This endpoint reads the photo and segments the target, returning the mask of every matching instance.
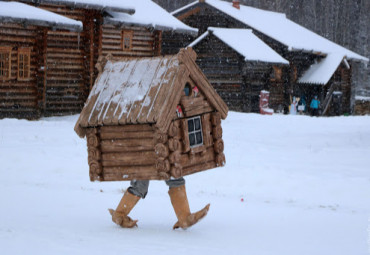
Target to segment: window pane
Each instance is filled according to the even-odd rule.
[[[188,132],[193,132],[194,130],[194,120],[192,119],[190,120],[188,120]]]
[[[190,146],[194,146],[195,144],[195,134],[193,133],[194,134],[190,134],[189,137]]]
[[[196,132],[196,144],[202,144],[203,143],[202,138],[202,134],[199,130],[199,132]]]
[[[197,118],[195,120],[194,118],[195,126],[195,130],[200,130],[200,120],[201,119]]]

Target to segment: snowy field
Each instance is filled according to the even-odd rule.
[[[243,254],[258,255],[262,254],[295,255],[363,255],[370,253],[370,116],[358,117],[316,118],[297,116],[265,116],[230,112],[227,120],[223,122],[226,157],[227,163],[225,167],[211,170],[186,177],[190,207],[194,212],[209,202],[211,206],[208,216],[193,228],[173,231],[172,227],[176,220],[164,182],[152,181],[147,198],[139,202],[130,215],[139,220],[137,229],[123,229],[112,223],[107,209],[117,205],[128,182],[90,183],[88,173],[86,141],[78,138],[73,129],[77,116],[43,119],[39,121],[31,121],[7,119],[0,121],[0,253],[5,255],[12,254],[58,254],[177,254]]]

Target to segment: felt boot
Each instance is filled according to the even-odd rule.
[[[203,209],[195,213],[191,213],[190,210],[188,201],[186,193],[185,185],[169,189],[169,195],[175,212],[178,220],[172,229],[176,229],[180,227],[183,229],[186,229],[191,226],[195,224],[207,215],[210,205],[210,204],[206,205]]]
[[[112,216],[112,221],[117,224],[124,228],[132,228],[136,226],[137,226],[137,220],[132,220],[128,215],[133,208],[140,199],[140,197],[134,195],[126,191],[119,204],[116,209],[117,210],[109,209],[109,211]]]

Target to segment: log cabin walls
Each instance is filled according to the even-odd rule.
[[[315,65],[315,63],[320,63],[324,59],[329,59],[328,55],[335,53],[341,55],[343,63],[351,74],[350,61],[359,61],[367,63],[368,59],[355,53],[320,36],[293,22],[286,18],[285,14],[268,11],[263,10],[239,4],[239,8],[235,8],[232,3],[218,0],[200,0],[175,11],[171,13],[185,23],[199,29],[198,37],[206,31],[209,27],[232,28],[241,28],[252,29],[254,34],[280,55],[289,61],[290,65],[282,68],[281,80],[275,78],[275,69],[270,67],[269,71],[271,77],[269,90],[279,97],[271,96],[270,106],[276,110],[282,107],[287,111],[291,96],[303,96],[302,86],[307,88],[304,93],[309,93],[305,95],[307,101],[315,95],[319,95],[322,101],[332,102],[332,93],[329,93],[329,98],[326,97],[331,90],[336,70],[331,68],[334,66],[339,67],[343,65],[337,60],[333,61],[324,61],[325,64]],[[349,103],[351,96],[347,91],[346,84],[350,84],[349,75],[343,73],[341,81],[342,86],[333,86],[339,89],[337,92],[343,92],[343,97],[341,103],[343,106],[343,113],[350,113]],[[321,73],[328,74],[330,79],[326,79],[317,80],[316,77]],[[259,82],[268,86],[268,78],[260,75]],[[308,82],[304,83],[301,78],[309,75],[311,79],[303,79]],[[254,68],[245,71],[253,76]],[[253,111],[253,107],[247,107],[243,111]],[[232,102],[226,99],[229,106]],[[333,65],[325,65],[329,62]],[[343,87],[347,92],[342,91]],[[228,86],[224,86],[226,91]],[[332,107],[331,102],[328,107]],[[235,43],[239,42],[236,38]]]
[[[48,33],[77,33],[82,30],[82,23],[59,15],[24,4],[15,2],[0,2],[0,106],[0,118],[8,117],[31,118],[38,118],[44,108],[47,91],[46,83],[47,78],[48,58],[47,60],[48,49],[47,43],[48,37]],[[24,17],[25,12],[29,13],[28,17]],[[53,47],[51,43],[48,47]]]
[[[40,14],[28,19],[20,14],[14,14],[12,18],[0,11],[0,71],[0,118],[6,117],[35,118],[42,116],[50,116],[71,114],[80,112],[94,84],[98,71],[95,66],[99,57],[110,54],[116,57],[152,57],[162,54],[162,31],[177,34],[193,34],[198,31],[187,26],[173,17],[151,1],[145,0],[130,3],[113,1],[93,1],[88,3],[84,1],[20,0],[24,3],[5,2],[1,1],[2,10],[8,11],[9,7],[4,5],[22,5],[17,9],[32,8],[29,12]],[[53,20],[33,19],[37,16],[42,17],[42,11],[59,16]],[[143,14],[146,9],[152,9],[153,16],[147,17]],[[63,19],[69,20],[66,24],[62,23]]]

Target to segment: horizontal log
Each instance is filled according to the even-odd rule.
[[[216,162],[214,161],[210,161],[208,162],[202,163],[200,164],[187,167],[183,167],[182,172],[183,176],[184,176],[195,173],[206,170],[216,168]]]
[[[213,126],[220,126],[221,124],[221,114],[217,112],[216,113],[212,113],[211,116],[211,121]]]
[[[159,144],[156,144],[154,148],[155,148],[155,153],[157,156],[158,157],[164,158],[168,157],[169,153],[169,150],[167,146],[161,143],[157,143]]]
[[[175,163],[175,164],[171,166],[170,174],[175,178],[181,178],[179,177],[183,176],[182,167],[181,165]]]
[[[142,152],[138,152],[116,153],[102,153],[102,165],[105,166],[127,166],[148,165],[155,164],[156,160],[156,156],[154,151],[140,151]]]
[[[121,126],[104,126],[100,127],[101,132],[107,133],[112,132],[135,132],[148,131],[152,131],[155,129],[150,125],[123,125]]]
[[[189,154],[191,153],[183,154],[182,154],[180,159],[180,163],[183,167],[187,167],[200,164],[206,162],[213,160],[215,160],[215,153],[213,148],[212,147],[208,147],[204,153]]]
[[[217,125],[219,126],[214,126],[212,130],[212,135],[214,139],[214,140],[221,139],[222,137],[223,131],[221,125]]]
[[[167,177],[162,176],[160,173],[156,173],[152,172],[154,173],[142,173],[126,175],[114,174],[104,174],[103,177],[102,181],[121,181],[140,180],[165,180],[169,178]]]
[[[146,151],[153,150],[154,148],[154,140],[152,139],[112,139],[110,140],[102,140],[101,143],[101,148],[102,152],[133,152]]]
[[[156,143],[161,143],[165,144],[168,140],[168,135],[164,133],[156,132],[155,135],[155,139]]]
[[[175,121],[173,121],[170,125],[168,132],[168,133],[170,137],[175,137],[180,138],[181,136],[181,132],[180,125],[181,125],[179,120]]]
[[[173,152],[174,151],[180,151],[181,149],[181,144],[179,139],[177,138],[170,138],[168,142],[169,150]]]
[[[103,130],[101,130],[100,135],[101,139],[105,140],[110,139],[133,139],[137,138],[138,139],[142,139],[147,138],[154,139],[154,132],[150,131],[128,132],[107,132]]]
[[[210,106],[203,106],[201,107],[192,109],[185,112],[185,116],[189,117],[194,116],[200,115],[204,113],[208,113],[213,111],[213,108]]]
[[[158,172],[166,172],[170,171],[170,163],[168,159],[161,158],[157,158],[156,160],[155,167]]]
[[[109,167],[104,167],[103,170],[104,175],[107,174],[125,175],[138,174],[150,174],[157,173],[157,171],[154,166],[155,165],[141,165],[137,166],[129,166]]]
[[[224,143],[222,139],[219,139],[214,141],[214,145],[213,147],[215,152],[218,153],[222,153],[224,150]]]

